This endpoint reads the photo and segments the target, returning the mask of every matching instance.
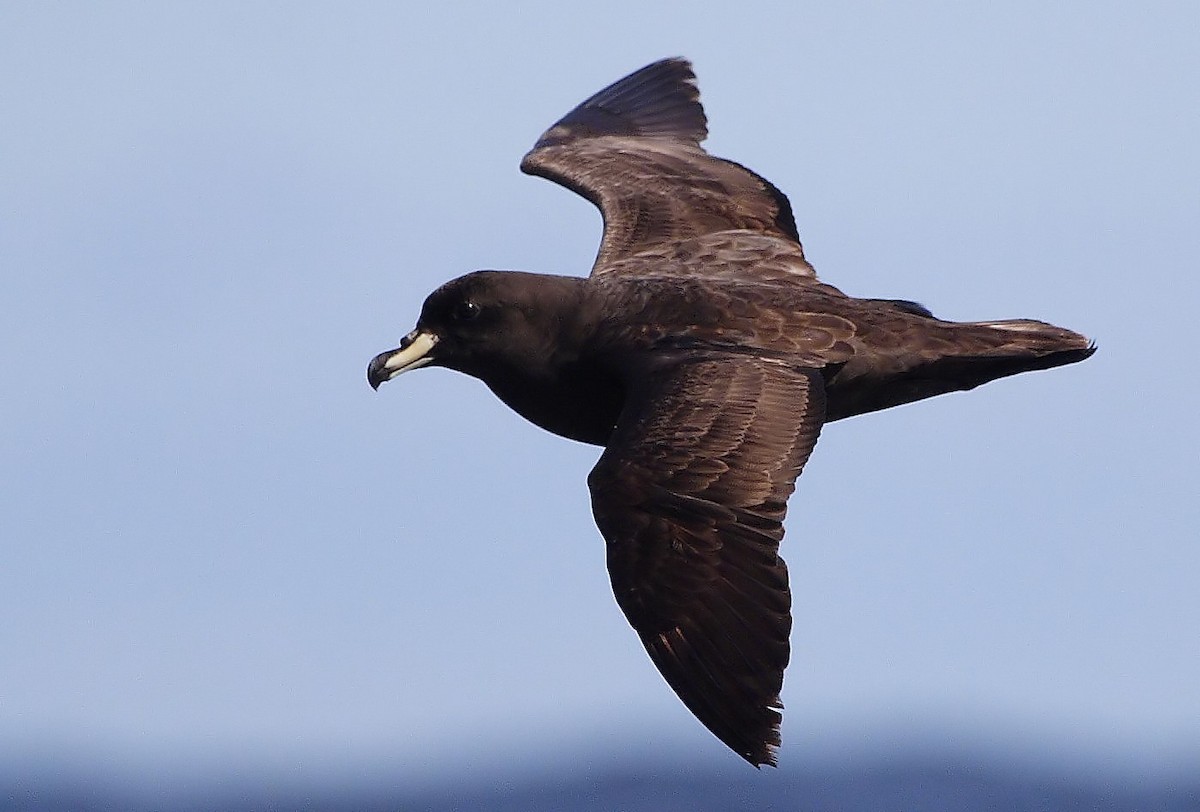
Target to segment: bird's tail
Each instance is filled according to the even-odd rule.
[[[965,323],[957,325],[960,330],[978,335],[979,343],[989,347],[981,353],[977,348],[968,360],[978,362],[981,378],[975,385],[1006,376],[1023,372],[1046,369],[1082,361],[1096,352],[1095,344],[1079,333],[1036,320],[1017,319],[997,321]]]
[[[988,382],[1020,373],[1053,368],[1082,361],[1094,354],[1097,346],[1087,338],[1075,332],[1036,320],[1019,319],[955,324],[953,328],[961,353],[950,354],[910,371],[909,385],[921,391],[921,398],[937,394],[941,391],[968,390]]]
[[[916,353],[907,369],[872,380],[868,377],[839,386],[838,378],[832,384],[838,389],[836,398],[831,388],[828,421],[912,402],[950,392],[969,390],[988,382],[1020,373],[1057,367],[1081,361],[1091,356],[1097,350],[1093,342],[1078,333],[1035,320],[1007,320],[969,323],[939,322],[940,329],[926,334],[928,353]]]

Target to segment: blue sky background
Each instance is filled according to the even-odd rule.
[[[790,195],[807,252],[824,279],[855,295],[910,297],[955,320],[1038,317],[1093,335],[1101,351],[1089,362],[834,425],[827,429],[793,499],[785,548],[796,602],[781,769],[864,748],[979,745],[1133,772],[1193,763],[1200,750],[1200,441],[1195,356],[1200,240],[1200,8],[1193,3],[962,3],[590,4],[7,3],[0,5],[0,299],[0,749],[5,759],[171,766],[238,762],[305,776],[374,766],[403,780],[642,752],[736,760],[685,711],[656,673],[612,600],[584,480],[598,451],[539,432],[466,377],[426,369],[373,393],[363,379],[366,362],[411,328],[425,295],[443,281],[478,267],[586,274],[599,241],[600,217],[585,200],[517,170],[518,159],[554,119],[609,81],[664,55],[693,58],[710,120],[709,150],[750,165]]]

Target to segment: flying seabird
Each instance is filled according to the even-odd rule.
[[[786,567],[778,552],[788,498],[824,423],[976,386],[1005,376],[1073,363],[1093,355],[1094,345],[1077,333],[1032,319],[953,323],[910,301],[854,298],[819,280],[803,252],[788,199],[771,183],[740,164],[711,156],[701,146],[708,128],[690,62],[677,58],[655,62],[593,95],[546,131],[520,164],[523,172],[550,179],[587,198],[601,209],[605,228],[589,278],[508,271],[477,271],[448,282],[426,298],[415,329],[370,362],[367,377],[373,387],[420,366],[441,366],[477,377],[517,413],[552,433],[605,448],[588,479],[595,520],[606,542],[607,564],[616,601],[667,682],[696,717],[725,744],[753,765],[774,764],[781,718],[780,690],[789,655],[790,597]]]

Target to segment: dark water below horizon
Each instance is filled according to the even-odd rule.
[[[1081,775],[969,758],[912,757],[787,771],[718,768],[645,763],[575,770],[568,768],[516,776],[450,780],[409,789],[385,779],[310,782],[301,787],[277,780],[260,782],[220,775],[193,776],[186,782],[158,781],[142,785],[130,778],[70,777],[49,767],[16,775],[0,772],[0,809],[4,812],[142,812],[218,810],[318,810],[368,812],[398,810],[509,812],[611,812],[700,812],[741,809],[770,810],[1009,810],[1013,811],[1088,810],[1123,812],[1200,812],[1200,774],[1140,779]]]

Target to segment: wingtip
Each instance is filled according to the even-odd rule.
[[[748,754],[742,753],[741,756],[756,769],[761,771],[763,767],[778,768],[778,746],[772,745],[767,745],[764,751]]]
[[[699,92],[691,62],[684,57],[669,57],[649,64],[604,88],[573,109],[545,133],[535,145],[535,149],[581,138],[609,135],[676,138],[698,144],[707,137],[707,120],[699,100]]]

